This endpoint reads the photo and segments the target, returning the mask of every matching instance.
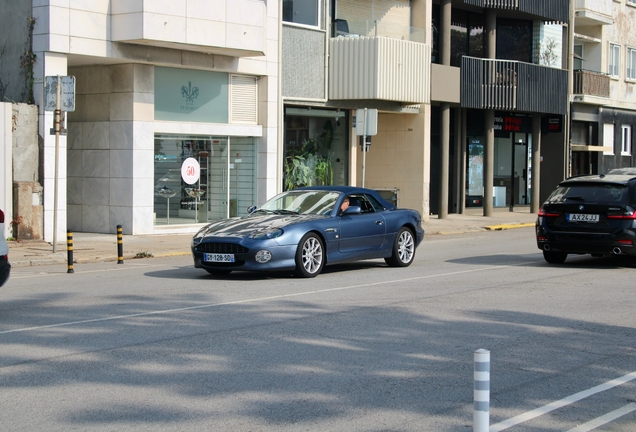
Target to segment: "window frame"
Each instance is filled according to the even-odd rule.
[[[608,69],[608,75],[615,78],[619,77],[620,65],[620,44],[609,43]]]
[[[627,47],[626,60],[626,79],[632,80],[636,80],[636,48],[632,47]]]
[[[621,145],[621,156],[632,156],[632,125],[621,125],[621,134],[622,138]]]
[[[322,5],[323,0],[309,0],[314,2],[316,7],[316,24],[309,24],[301,22],[289,21],[285,19],[285,13],[283,10],[283,15],[281,18],[283,23],[287,25],[291,25],[304,27],[322,29],[321,21],[322,23]],[[293,4],[295,0],[286,0]],[[283,9],[284,7],[285,0],[283,0]]]

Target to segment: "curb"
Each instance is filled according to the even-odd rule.
[[[535,222],[530,222],[532,223],[527,223],[507,224],[493,225],[484,227],[485,229],[489,231],[514,229],[517,228],[533,227],[535,226]]]

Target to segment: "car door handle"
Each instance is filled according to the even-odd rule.
[[[385,223],[381,220],[377,220],[375,221],[376,225],[382,225]]]
[[[335,228],[329,228],[325,229],[325,232],[335,232],[338,230]]]

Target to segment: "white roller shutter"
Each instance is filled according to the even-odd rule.
[[[249,124],[257,124],[257,78],[253,76],[236,75],[232,74],[230,77],[230,123]]]

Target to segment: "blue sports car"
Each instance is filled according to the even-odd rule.
[[[322,186],[296,189],[277,195],[258,208],[251,208],[248,216],[228,219],[211,223],[203,228],[193,237],[191,245],[195,267],[204,269],[213,274],[227,274],[234,270],[258,271],[273,270],[292,270],[296,276],[308,278],[317,276],[326,265],[366,259],[384,258],[389,266],[406,267],[412,263],[416,249],[424,237],[420,213],[414,210],[397,208],[385,200],[375,190],[345,186]]]

